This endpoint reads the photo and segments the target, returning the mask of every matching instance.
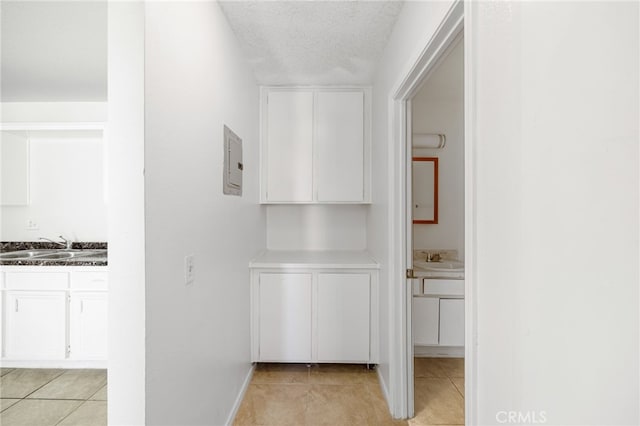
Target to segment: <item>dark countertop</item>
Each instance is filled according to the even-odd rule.
[[[100,253],[88,256],[80,256],[76,258],[39,260],[38,258],[18,260],[12,259],[0,259],[0,265],[13,266],[23,265],[26,266],[107,266],[108,262],[107,247],[107,243],[103,242],[74,242],[72,246],[73,250],[104,250],[104,254]],[[47,242],[0,242],[0,253],[28,250],[61,249],[59,245]]]

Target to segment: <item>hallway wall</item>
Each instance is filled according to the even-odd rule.
[[[248,261],[266,246],[265,209],[258,204],[259,90],[217,2],[150,2],[145,4],[145,142],[146,236],[146,423],[152,425],[221,425],[227,422],[243,384],[250,371],[249,286]],[[243,141],[243,197],[222,195],[223,125],[229,126]],[[195,255],[195,282],[185,286],[185,255]]]
[[[466,142],[471,143],[474,172],[467,183],[474,188],[474,232],[469,243],[477,255],[470,276],[477,306],[477,425],[504,424],[505,412],[515,412],[539,420],[544,416],[548,425],[619,425],[640,423],[639,340],[639,147],[640,85],[639,4],[635,2],[526,2],[482,3],[470,4],[470,63],[474,84],[470,134]]]
[[[395,224],[391,222],[391,213],[398,201],[389,198],[390,187],[395,183],[390,171],[398,160],[391,143],[390,114],[390,99],[401,76],[406,75],[415,59],[434,33],[453,2],[405,2],[387,46],[379,63],[373,88],[372,118],[372,203],[367,219],[367,248],[380,264],[380,375],[394,411],[398,413],[399,407],[395,403],[398,399],[389,393],[394,387],[391,382],[399,380],[399,371],[393,371],[390,362],[391,353],[400,350],[400,336],[393,327],[394,321],[393,305],[397,303],[393,296],[395,287],[404,276],[404,271],[393,270],[394,257],[398,254],[392,250],[390,236],[392,228]]]

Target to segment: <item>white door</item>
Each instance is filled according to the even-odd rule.
[[[313,91],[273,91],[268,94],[267,119],[267,139],[263,149],[266,156],[266,177],[266,201],[271,202],[308,202],[312,200],[313,153],[312,149],[313,137]]]
[[[312,281],[311,274],[281,274],[261,273],[259,279],[259,357],[261,361],[305,362],[311,361],[311,285]]]
[[[71,297],[70,314],[70,356],[75,359],[107,359],[107,344],[108,302],[107,293],[101,292],[91,292],[89,293],[73,293]]]
[[[6,317],[5,352],[6,358],[31,359],[64,359],[66,355],[66,293],[61,291],[57,292],[32,292],[9,291],[6,295],[5,313]]]
[[[317,200],[321,202],[358,202],[364,200],[364,93],[360,91],[330,92],[316,93],[316,112],[315,116],[316,134],[316,141],[315,145],[317,164],[316,170],[317,182]]]
[[[370,274],[361,274],[319,273],[318,277],[317,322],[318,349],[317,358],[319,362],[368,362],[370,358]]]
[[[464,346],[465,329],[464,324],[465,311],[464,306],[464,299],[440,299],[440,311],[439,344],[446,346]]]

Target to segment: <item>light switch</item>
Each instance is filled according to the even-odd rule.
[[[242,149],[242,140],[230,129],[224,125],[224,150],[225,156],[223,178],[223,193],[225,194],[242,196],[242,174],[243,170]]]
[[[192,284],[195,280],[195,266],[194,255],[188,255],[186,256],[185,257],[185,272],[184,270],[185,276],[185,284],[188,285]]]

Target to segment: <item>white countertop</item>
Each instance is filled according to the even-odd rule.
[[[379,265],[367,251],[352,250],[330,251],[311,251],[297,250],[293,251],[277,250],[266,250],[261,253],[249,263],[249,268],[325,268],[329,269],[333,268],[344,269],[378,269]]]

